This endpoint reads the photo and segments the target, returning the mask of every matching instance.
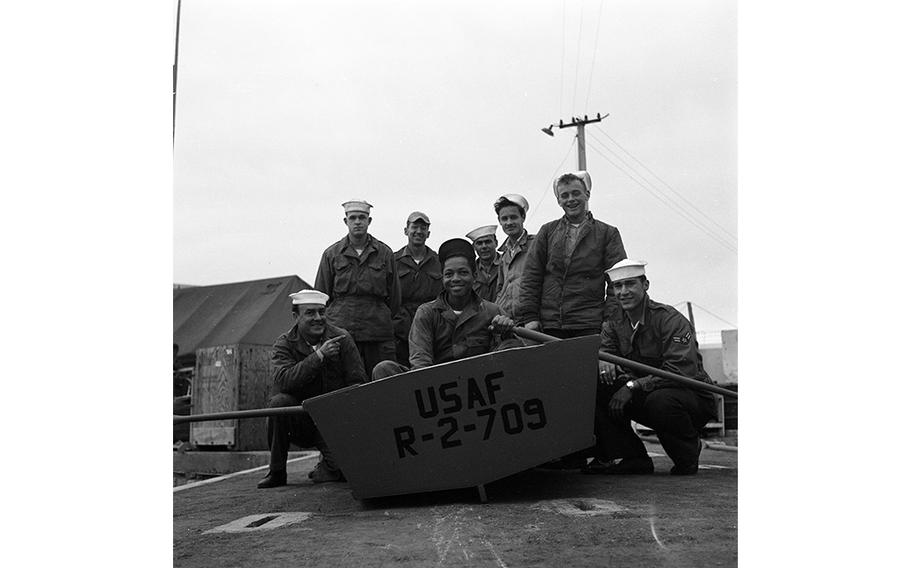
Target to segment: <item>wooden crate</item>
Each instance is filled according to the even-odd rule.
[[[196,365],[192,396],[192,414],[199,414],[261,408],[268,406],[270,385],[269,372],[269,357],[272,346],[241,344],[200,348],[196,353]],[[191,423],[190,441],[198,447],[225,448],[239,451],[268,449],[266,418]]]

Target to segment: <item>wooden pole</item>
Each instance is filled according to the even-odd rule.
[[[694,315],[691,302],[686,301],[689,320],[692,331],[693,336],[697,335],[696,334]]]
[[[180,424],[190,422],[196,422],[235,419],[301,414],[305,412],[302,406],[294,406],[292,407],[279,407],[237,411],[232,411],[206,414],[188,415],[173,415],[173,424]]]
[[[586,171],[586,155],[585,126],[585,122],[577,123],[578,154],[578,169]]]
[[[731,397],[738,398],[738,393],[712,384],[703,382],[617,356],[600,350],[598,357],[602,361],[609,362],[626,368],[676,381],[698,390],[704,390]],[[561,340],[559,338],[524,328],[516,327],[511,330],[517,336],[543,343]]]

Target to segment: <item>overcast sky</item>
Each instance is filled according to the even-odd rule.
[[[407,213],[421,209],[431,217],[430,247],[496,220],[491,204],[502,193],[522,193],[532,205],[526,225],[530,232],[562,215],[550,188],[554,174],[576,168],[574,129],[557,130],[550,138],[539,129],[574,115],[611,114],[603,122],[587,127],[587,162],[594,182],[590,204],[594,217],[619,228],[629,257],[647,260],[653,299],[671,304],[691,301],[710,313],[695,309],[698,330],[728,329],[737,323],[737,71],[736,4],[728,0],[685,1],[447,2],[333,2],[184,0],[180,23],[174,205],[174,279],[177,283],[205,285],[296,274],[312,284],[322,250],[345,235],[341,202],[360,197],[374,204],[371,233],[397,251],[406,241],[402,231]]]

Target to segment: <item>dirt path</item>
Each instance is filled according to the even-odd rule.
[[[669,477],[670,463],[658,445],[648,444],[658,472],[652,476],[609,477],[536,469],[487,485],[488,503],[481,504],[474,489],[359,501],[352,498],[347,484],[312,485],[305,476],[316,460],[312,458],[291,464],[288,487],[259,491],[254,487],[262,471],[174,493],[174,563],[176,567],[215,566],[394,566],[411,567],[436,566],[641,566],[735,566],[737,557],[737,454],[704,450],[700,474],[690,477]],[[241,532],[206,532],[254,514],[243,522]]]

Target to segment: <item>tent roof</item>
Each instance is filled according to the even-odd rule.
[[[289,330],[293,323],[289,294],[312,287],[296,275],[217,285],[173,289],[173,340],[179,347],[179,356],[192,355],[199,348],[221,345],[242,344],[272,345],[279,335]]]

